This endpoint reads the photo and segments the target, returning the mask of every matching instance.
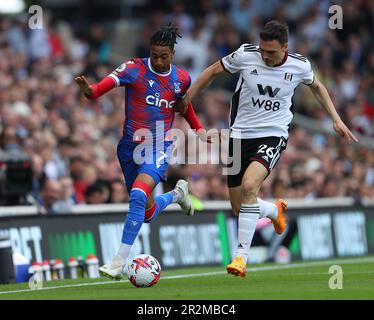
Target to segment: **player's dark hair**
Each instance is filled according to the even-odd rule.
[[[284,45],[284,44],[288,43],[288,28],[287,24],[274,20],[267,22],[260,31],[260,37],[263,41],[267,41],[278,40],[280,44]]]
[[[176,41],[177,37],[183,37],[177,32],[178,28],[177,27],[173,27],[170,22],[169,24],[170,25],[161,27],[161,29],[154,33],[150,40],[150,45],[166,46],[170,47],[171,50],[174,50],[174,45],[178,42]]]

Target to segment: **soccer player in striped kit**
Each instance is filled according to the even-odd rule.
[[[280,198],[275,204],[267,202],[257,197],[259,191],[263,182],[275,166],[287,144],[289,126],[293,118],[292,99],[296,87],[301,83],[307,85],[332,119],[335,131],[349,143],[358,141],[340,118],[324,85],[315,77],[309,59],[299,54],[288,52],[288,25],[275,21],[268,21],[260,32],[260,41],[259,46],[244,43],[239,49],[216,62],[204,70],[188,91],[184,100],[187,105],[192,99],[218,75],[226,73],[232,74],[238,72],[240,74],[236,89],[232,99],[230,117],[230,133],[229,156],[242,165],[239,174],[228,175],[228,184],[231,204],[235,214],[239,215],[238,224],[238,245],[235,258],[227,267],[227,272],[237,276],[245,277],[248,253],[253,237],[258,219],[264,217],[268,217],[274,225],[275,231],[279,234],[283,233],[286,228],[286,221],[284,213],[287,208],[287,202]],[[235,143],[241,147],[240,159],[233,151]]]
[[[159,182],[166,180],[165,173],[168,167],[172,142],[167,133],[172,127],[175,109],[185,94],[191,82],[188,72],[172,64],[174,52],[174,45],[178,36],[177,29],[169,25],[158,30],[150,39],[150,58],[134,58],[122,64],[109,75],[97,84],[90,85],[83,75],[75,79],[88,99],[95,99],[116,87],[125,87],[125,120],[123,130],[123,136],[118,145],[117,152],[118,158],[125,177],[126,185],[130,196],[128,213],[125,221],[121,243],[118,253],[112,261],[99,268],[99,273],[113,279],[121,279],[123,275],[123,267],[143,223],[155,219],[170,203],[178,203],[186,215],[192,216],[194,212],[194,207],[188,196],[188,183],[184,180],[178,180],[175,189],[170,192],[154,197],[151,192]],[[193,107],[189,104],[186,111],[184,104],[180,102],[179,109],[192,128],[198,130],[202,127],[194,112]]]

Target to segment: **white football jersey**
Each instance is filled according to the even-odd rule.
[[[272,67],[267,66],[262,60],[259,47],[249,44],[243,44],[239,49],[223,58],[221,60],[223,68],[230,73],[240,72],[240,76],[231,103],[230,119],[231,137],[244,139],[274,136],[288,138],[288,129],[293,117],[292,104],[292,97],[297,86],[301,83],[309,85],[313,83],[314,79],[314,74],[310,63],[307,58],[301,55],[293,53],[288,53],[288,57],[284,63],[278,66]]]

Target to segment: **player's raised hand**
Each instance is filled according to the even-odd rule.
[[[79,86],[85,95],[90,96],[92,95],[92,90],[85,76],[81,75],[82,76],[79,76],[74,79],[75,81]]]
[[[186,112],[188,108],[188,105],[184,99],[177,99],[174,104],[173,107],[174,112],[176,112],[183,116]]]
[[[349,143],[356,142],[358,142],[358,140],[353,134],[347,127],[343,122],[341,119],[340,119],[333,121],[333,127],[335,131]]]

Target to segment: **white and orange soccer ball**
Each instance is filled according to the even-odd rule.
[[[146,254],[140,254],[133,259],[128,265],[127,270],[127,275],[130,282],[136,287],[151,287],[157,283],[160,277],[161,273],[161,267],[157,259],[150,255]]]

